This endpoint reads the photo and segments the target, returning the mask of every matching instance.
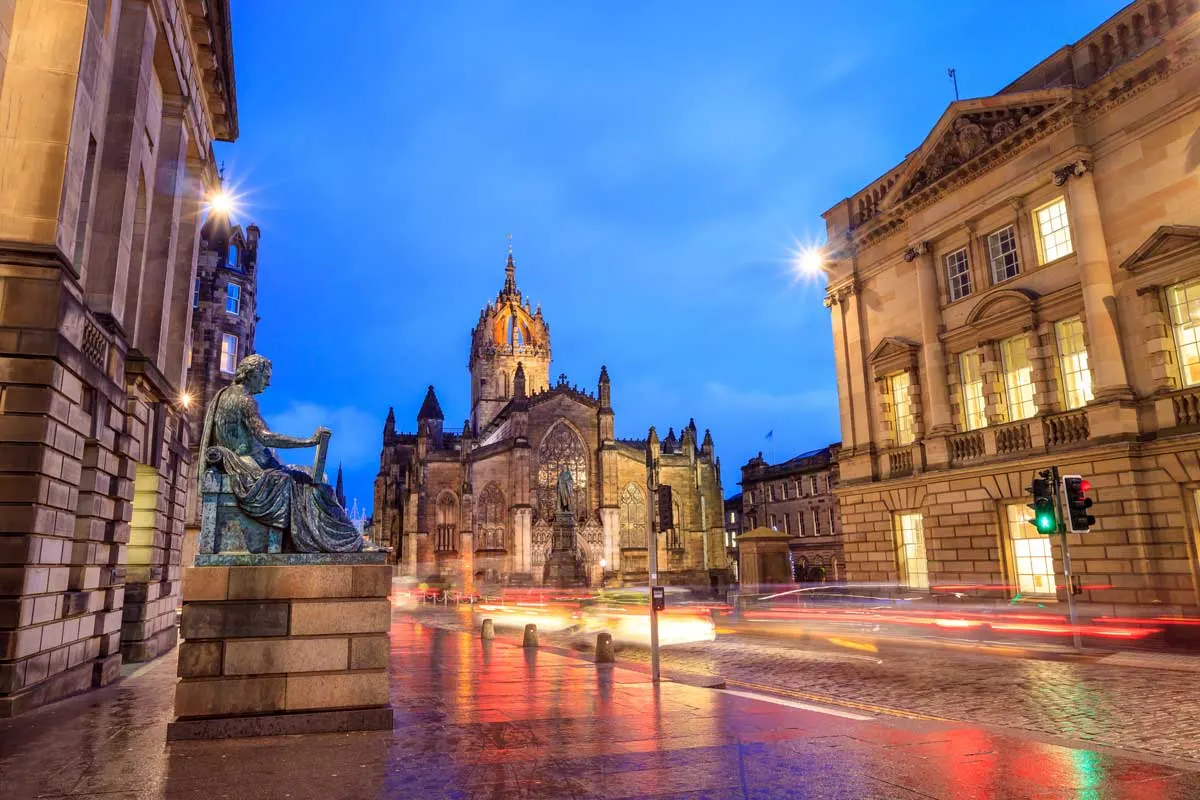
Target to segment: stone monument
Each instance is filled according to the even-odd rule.
[[[269,385],[272,365],[265,357],[251,354],[239,363],[233,383],[216,394],[207,409],[200,450],[201,532],[196,565],[185,569],[175,721],[168,728],[169,740],[392,728],[392,710],[388,701],[388,672],[391,571],[384,552],[366,543],[322,477],[330,430],[319,427],[312,437],[298,438],[269,431],[253,398]],[[272,448],[314,447],[318,448],[312,469],[284,465]]]
[[[576,542],[574,504],[574,480],[569,470],[565,467],[560,471],[557,483],[557,498],[555,520],[553,525],[552,546],[544,568],[543,581],[544,585],[560,588],[582,587],[587,584],[586,567],[577,550]]]

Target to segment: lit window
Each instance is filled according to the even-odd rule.
[[[1167,292],[1172,326],[1174,333],[1182,382],[1184,386],[1188,387],[1200,384],[1200,280],[1196,280],[1170,287]]]
[[[235,374],[238,357],[238,337],[233,334],[222,334],[221,347],[220,368],[223,373],[231,374]]]
[[[226,305],[226,312],[236,315],[240,314],[241,300],[241,285],[231,282],[227,284]]]
[[[960,367],[962,387],[964,427],[968,430],[976,430],[987,426],[986,405],[980,353],[976,349],[962,353],[960,357]]]
[[[898,560],[902,581],[911,588],[921,588],[925,589],[929,588],[928,568],[923,531],[922,515],[917,512],[896,514],[893,516],[898,552]]]
[[[912,443],[915,437],[913,428],[912,411],[909,392],[910,386],[909,374],[905,372],[890,377],[890,392],[892,403],[897,445],[906,445]],[[814,478],[812,487],[815,494],[816,486]]]
[[[1088,361],[1088,353],[1085,345],[1083,328],[1080,318],[1076,317],[1060,321],[1055,325],[1061,368],[1064,380],[1064,394],[1067,407],[1071,409],[1081,408],[1093,399],[1092,381]]]
[[[194,352],[192,348],[189,347],[187,354],[187,360],[186,369],[191,369],[193,362],[193,356]]]
[[[1029,512],[1025,504],[1010,504],[1006,506],[1009,539],[1012,547],[1014,580],[1020,593],[1025,594],[1053,596],[1055,592],[1055,576],[1050,537],[1038,533],[1036,529],[1029,521]]]
[[[991,234],[987,238],[989,257],[992,275],[993,283],[999,283],[1016,276],[1019,272],[1019,265],[1016,240],[1014,227],[1010,225]]]
[[[1061,197],[1033,212],[1038,234],[1037,238],[1040,262],[1044,264],[1073,253],[1073,246],[1065,201]]]
[[[1032,368],[1028,355],[1028,340],[1025,334],[1000,341],[1002,366],[1004,377],[1009,422],[1030,418],[1038,411],[1034,397],[1035,388],[1032,377]]]
[[[944,259],[951,300],[955,301],[967,296],[971,293],[968,257],[966,248],[962,248],[946,255]]]
[[[193,301],[193,308],[198,308],[200,297],[200,279],[196,278],[194,282]]]

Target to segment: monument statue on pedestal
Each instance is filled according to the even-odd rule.
[[[232,383],[216,393],[206,412],[200,450],[202,511],[200,553],[351,553],[377,549],[367,544],[334,495],[332,488],[323,482],[324,463],[331,431],[321,427],[309,438],[292,437],[268,430],[254,397],[270,385],[271,361],[254,353],[240,360]],[[299,448],[317,446],[318,450],[312,471],[283,464],[271,448]]]
[[[586,584],[586,569],[576,550],[574,480],[568,468],[562,467],[556,483],[557,503],[557,511],[553,525],[552,547],[544,569],[544,583],[561,588],[582,586]]]

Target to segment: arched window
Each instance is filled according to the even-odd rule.
[[[436,509],[435,549],[439,552],[451,552],[457,550],[457,535],[458,501],[453,493],[445,491],[438,498]]]
[[[477,535],[476,550],[506,550],[507,541],[505,520],[506,516],[503,493],[495,482],[491,482],[485,488],[480,496],[476,517]]]
[[[588,454],[580,438],[570,426],[560,421],[553,426],[542,441],[538,453],[537,491],[539,513],[543,519],[553,519],[557,505],[557,482],[562,469],[566,468],[572,476],[574,489],[574,509],[577,516],[585,509],[588,476],[587,467]]]
[[[645,496],[638,485],[631,483],[623,491],[619,502],[620,544],[621,548],[645,548],[647,544],[647,522]]]

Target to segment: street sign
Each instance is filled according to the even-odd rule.
[[[652,603],[654,610],[659,611],[665,610],[665,588],[660,586],[651,587]]]

